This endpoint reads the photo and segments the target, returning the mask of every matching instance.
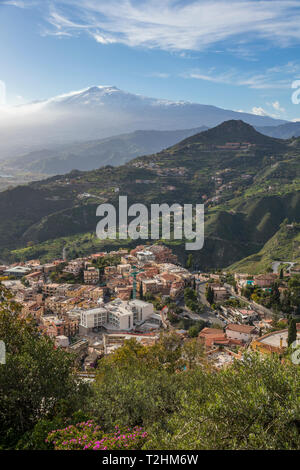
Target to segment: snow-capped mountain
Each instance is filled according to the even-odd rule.
[[[203,126],[213,127],[224,121],[232,119],[242,120],[254,126],[276,126],[285,122],[268,117],[226,110],[213,106],[181,101],[173,101],[151,98],[126,92],[112,86],[95,86],[82,90],[72,92],[42,101],[38,101],[17,107],[5,108],[0,108],[0,158],[13,157],[41,147],[79,141],[104,138],[123,133],[139,130],[174,130],[192,128]]]

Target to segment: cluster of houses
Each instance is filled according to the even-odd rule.
[[[185,176],[187,173],[187,169],[184,167],[173,167],[163,168],[158,164],[152,161],[134,161],[131,165],[137,168],[153,171],[156,175],[161,176]],[[140,182],[140,179],[135,182]]]
[[[248,142],[228,142],[223,145],[219,146],[216,146],[217,149],[226,150],[231,150],[238,151],[238,150],[242,151],[246,151],[250,149],[252,148],[250,147],[255,147],[255,144],[252,144]]]
[[[234,274],[235,286],[226,284],[226,273],[205,273],[193,274],[179,264],[176,255],[167,247],[161,244],[155,245],[141,245],[131,250],[123,249],[116,251],[96,253],[86,257],[70,260],[60,259],[44,264],[37,260],[31,260],[18,265],[0,266],[1,283],[11,291],[15,299],[21,306],[21,315],[25,317],[29,316],[34,318],[41,333],[52,337],[58,346],[74,351],[83,359],[86,368],[94,366],[101,355],[111,353],[127,339],[134,338],[143,344],[153,344],[159,337],[161,329],[172,328],[167,316],[167,307],[156,312],[151,301],[156,296],[171,298],[173,302],[182,301],[185,287],[196,286],[196,281],[211,287],[215,302],[220,307],[217,317],[223,321],[224,328],[209,327],[202,329],[197,338],[202,343],[209,359],[218,367],[222,367],[241,355],[242,351],[249,347],[260,352],[280,352],[286,347],[287,337],[287,329],[280,332],[270,332],[272,320],[263,309],[253,307],[254,303],[245,307],[237,307],[226,301],[234,296],[242,296],[243,288],[256,286],[266,290],[271,289],[279,274],[270,273],[253,276],[238,273]],[[188,335],[187,331],[174,329],[184,340]]]
[[[2,282],[13,294],[14,298],[21,306],[21,315],[25,317],[29,316],[34,318],[41,332],[55,339],[58,345],[64,347],[73,347],[73,340],[77,339],[82,343],[83,339],[94,341],[94,337],[104,334],[128,333],[145,334],[157,332],[162,325],[161,315],[155,312],[152,303],[143,300],[144,296],[158,294],[175,299],[183,295],[184,288],[192,283],[192,274],[178,264],[177,258],[169,248],[163,245],[145,246],[141,245],[130,251],[126,249],[116,251],[96,253],[89,256],[68,261],[61,259],[43,264],[38,260],[31,260],[19,265],[0,266],[0,274]],[[66,275],[71,282],[56,280],[58,273]],[[105,260],[103,269],[100,260]]]

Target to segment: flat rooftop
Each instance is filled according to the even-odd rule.
[[[288,330],[284,331],[275,332],[264,338],[260,340],[261,343],[269,345],[275,347],[280,347],[280,340],[282,337],[282,344],[283,348],[288,346],[287,342],[288,334]],[[300,340],[300,332],[298,331],[297,335],[297,339]]]

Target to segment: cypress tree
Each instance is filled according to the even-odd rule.
[[[289,323],[288,332],[288,346],[290,346],[295,340],[296,342],[297,336],[297,332],[296,321],[295,319],[291,319]]]

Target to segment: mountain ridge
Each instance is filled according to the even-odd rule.
[[[204,203],[206,208],[206,236],[203,250],[193,253],[199,265],[205,268],[226,267],[259,251],[276,232],[285,218],[300,220],[300,148],[295,147],[291,141],[281,141],[262,135],[244,123],[231,121],[201,133],[156,154],[136,158],[121,166],[115,167],[107,166],[88,172],[78,171],[22,186],[0,193],[0,248],[5,259],[20,260],[42,255],[47,258],[60,255],[63,240],[68,240],[70,250],[74,249],[83,254],[88,251],[96,251],[108,245],[121,246],[118,240],[105,243],[96,239],[95,230],[97,224],[96,207],[103,202],[118,206],[119,194],[128,196],[128,204],[139,202],[147,205],[155,203]],[[234,136],[234,142],[252,139],[254,145],[219,148],[219,143],[230,142]],[[183,262],[186,255],[183,242],[174,240],[169,243]]]
[[[210,105],[181,101],[175,101],[153,98],[122,91],[115,87],[94,87],[57,96],[52,98],[7,109],[1,109],[0,118],[0,155],[2,159],[18,156],[24,152],[24,147],[28,152],[55,144],[61,144],[105,138],[124,133],[132,132],[138,129],[145,130],[157,129],[162,130],[176,130],[189,129],[203,126],[212,127],[230,119],[240,119],[254,126],[276,126],[287,122],[282,120],[277,120],[267,116],[261,116],[249,113],[242,113]]]

